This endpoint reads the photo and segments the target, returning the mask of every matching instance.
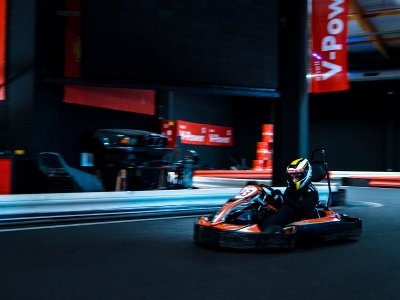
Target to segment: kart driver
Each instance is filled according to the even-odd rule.
[[[319,200],[318,192],[315,186],[311,183],[312,173],[312,167],[308,160],[304,158],[298,158],[290,163],[287,167],[286,171],[288,184],[283,194],[280,190],[276,190],[266,186],[262,186],[265,191],[273,200],[271,204],[278,210],[275,213],[266,217],[260,221],[259,226],[261,230],[265,231],[276,230],[278,226],[282,227],[292,222],[300,220],[309,216],[315,208]]]

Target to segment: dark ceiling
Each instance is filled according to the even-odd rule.
[[[354,80],[368,80],[373,78],[379,80],[400,79],[400,0],[350,0],[349,18],[348,25],[348,45],[350,78]]]

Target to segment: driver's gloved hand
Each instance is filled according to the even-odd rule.
[[[261,186],[267,195],[267,201],[276,208],[280,208],[283,204],[283,195],[281,191],[277,189],[273,189],[272,187],[265,185],[261,185]]]
[[[273,196],[276,192],[275,189],[274,189],[271,187],[264,184],[263,184],[261,185],[260,185],[263,189],[265,193],[269,196]]]
[[[284,203],[284,198],[282,192],[279,190],[275,190],[275,192],[273,196],[272,196],[273,198],[271,202],[271,203],[274,207],[278,209],[282,207]]]
[[[265,185],[261,185],[261,186],[266,194],[270,197],[268,198],[276,199],[283,196],[281,191],[280,190],[276,190],[269,186]]]
[[[282,194],[281,190],[274,190],[274,192],[273,196],[274,200],[278,200],[280,198],[283,202],[283,192]]]

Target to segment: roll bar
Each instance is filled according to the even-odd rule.
[[[328,198],[326,206],[329,208],[331,203],[331,188],[329,170],[328,165],[326,161],[326,152],[324,149],[318,148],[313,151],[311,155],[310,163],[312,166],[314,170],[314,165],[318,165],[323,168],[325,174],[322,176],[317,180],[315,181],[319,181],[325,178],[326,178],[328,185]],[[315,157],[318,153],[320,157],[320,160],[317,160]]]

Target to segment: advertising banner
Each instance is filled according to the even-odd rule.
[[[177,121],[178,127],[177,135],[181,137],[181,143],[183,144],[206,145],[207,127],[207,125],[205,124],[192,123],[180,120]]]
[[[5,87],[6,77],[5,73],[6,53],[6,28],[7,6],[7,0],[0,0],[0,100],[4,100],[5,98]]]
[[[176,122],[171,120],[161,120],[161,134],[165,135],[168,139],[168,147],[173,148],[175,148],[176,142]]]
[[[218,126],[214,125],[194,123],[178,120],[177,123],[177,135],[181,137],[181,143],[186,144],[202,145],[217,146],[233,146],[233,131],[231,127]]]
[[[207,144],[213,146],[232,146],[233,144],[232,128],[231,127],[227,127],[212,125],[206,125],[208,126],[207,135]]]
[[[312,0],[311,37],[311,49],[312,53],[310,61],[311,65],[310,90],[311,93],[320,93],[338,91],[349,89],[348,68],[347,63],[348,59],[347,46],[347,37],[349,0]]]
[[[142,90],[118,88],[111,88],[87,86],[66,85],[64,88],[64,102],[67,103],[79,104],[89,106],[97,107],[114,110],[131,112],[151,115],[155,114],[155,90]]]

